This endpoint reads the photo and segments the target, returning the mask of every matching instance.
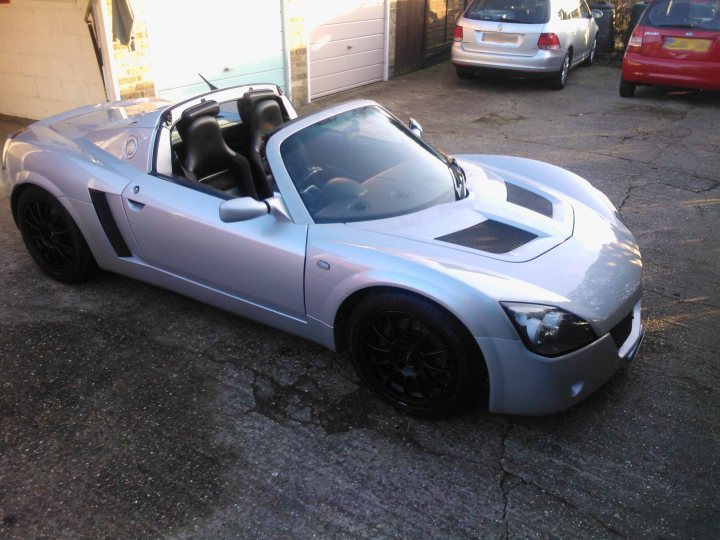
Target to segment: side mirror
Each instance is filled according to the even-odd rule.
[[[268,204],[263,201],[258,201],[250,197],[242,197],[229,200],[222,203],[219,208],[219,214],[220,218],[223,222],[230,223],[250,220],[268,214],[270,210]]]
[[[604,15],[603,11],[598,9],[592,9],[592,17],[595,19],[599,19],[603,17]]]
[[[411,117],[409,121],[408,126],[412,133],[419,138],[423,138],[422,137],[423,132],[422,127],[418,121]]]

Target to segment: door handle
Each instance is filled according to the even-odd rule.
[[[145,204],[143,203],[138,202],[131,199],[128,199],[128,204],[131,210],[133,210],[137,211],[142,210],[145,206]]]

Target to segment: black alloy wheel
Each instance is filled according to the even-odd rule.
[[[426,300],[403,293],[390,293],[367,298],[358,305],[351,320],[351,350],[356,370],[367,386],[386,401],[405,412],[422,416],[437,416],[454,412],[470,401],[471,397],[481,395],[482,386],[483,361],[477,347],[468,337],[468,332],[448,313]]]
[[[20,196],[17,209],[18,223],[25,245],[35,261],[47,275],[61,282],[72,283],[83,281],[95,273],[97,267],[90,251],[76,224],[66,210],[50,193],[33,186],[24,189]]]

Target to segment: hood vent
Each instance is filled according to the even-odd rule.
[[[435,239],[442,241],[495,254],[507,253],[535,239],[537,235],[522,229],[493,220],[487,220],[473,226]]]
[[[553,207],[551,202],[543,197],[533,192],[513,184],[506,182],[507,198],[507,202],[526,208],[540,214],[551,218],[553,215]]]

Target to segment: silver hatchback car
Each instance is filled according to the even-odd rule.
[[[473,0],[459,19],[455,30],[452,51],[452,61],[460,78],[472,78],[479,71],[493,71],[514,75],[538,74],[547,77],[551,88],[560,90],[565,87],[570,69],[581,63],[589,65],[593,62],[597,43],[597,25],[594,19],[602,16],[602,11],[590,9],[585,0]]]

